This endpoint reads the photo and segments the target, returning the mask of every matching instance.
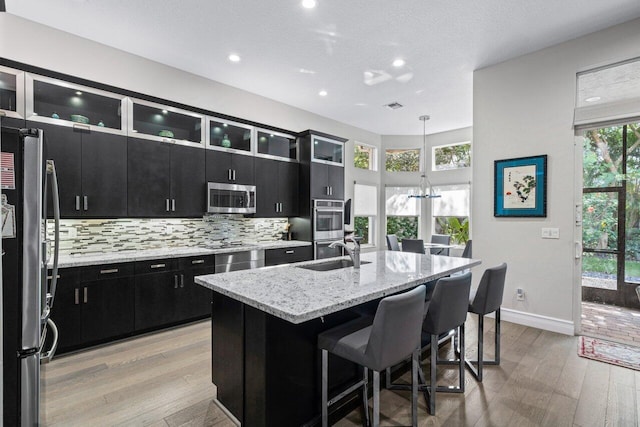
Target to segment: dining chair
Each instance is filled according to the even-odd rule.
[[[388,250],[395,251],[400,251],[400,249],[397,236],[393,234],[387,234],[386,237],[387,246]]]
[[[328,408],[361,387],[366,423],[374,427],[379,427],[380,391],[380,372],[411,357],[412,361],[412,425],[417,427],[418,373],[418,363],[421,339],[421,326],[423,321],[425,289],[423,285],[400,294],[387,297],[381,300],[372,323],[365,318],[359,318],[318,334],[318,347],[321,351],[321,414],[323,427],[328,426]],[[329,352],[363,367],[363,379],[330,399],[328,393],[328,360]],[[369,424],[368,395],[368,369],[373,370],[373,421]]]
[[[472,258],[472,240],[470,239],[466,242],[465,247],[461,256],[463,258]]]
[[[450,245],[451,235],[433,234],[431,238],[431,243],[439,244],[444,245]],[[449,256],[449,248],[436,248],[430,248],[430,253],[433,255],[440,255]]]
[[[421,239],[406,239],[406,238],[402,240],[402,252],[411,252],[416,253],[425,254],[424,241]]]

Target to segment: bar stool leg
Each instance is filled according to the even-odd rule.
[[[498,308],[495,313],[495,349],[495,356],[494,358],[496,366],[500,364],[500,339],[501,335],[500,326],[501,325],[500,318],[500,308]]]
[[[417,410],[418,404],[418,370],[419,358],[420,348],[414,350],[412,357],[412,414],[412,426],[417,426],[418,418]]]
[[[478,381],[482,382],[483,378],[483,369],[484,365],[500,365],[500,308],[498,308],[495,313],[495,334],[494,338],[495,348],[495,353],[494,360],[485,360],[483,352],[484,346],[484,315],[479,315],[478,326],[477,361],[473,360],[468,360],[465,362],[471,373]],[[475,362],[477,365],[477,370],[474,364]]]
[[[321,374],[322,388],[321,392],[322,396],[322,406],[321,410],[322,416],[322,427],[328,427],[328,351],[323,349],[322,352],[322,372]]]
[[[379,427],[379,422],[380,414],[379,416],[380,408],[379,396],[380,394],[380,373],[377,371],[373,371],[373,427]]]
[[[363,413],[365,421],[365,425],[368,427],[370,426],[369,408],[368,403],[368,368],[364,367],[363,368],[364,371],[363,376],[364,385],[363,383],[363,392],[362,396],[363,400]]]
[[[436,399],[437,380],[436,376],[437,364],[438,346],[431,346],[430,367],[430,373],[429,396],[429,400],[428,404],[429,408],[429,412],[431,415],[435,415]],[[437,343],[438,335],[431,335],[431,343]]]

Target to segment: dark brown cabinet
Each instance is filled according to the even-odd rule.
[[[254,156],[239,154],[216,150],[206,150],[206,181],[208,182],[241,184],[246,185],[253,185],[255,181],[254,178]]]
[[[202,149],[184,146],[133,138],[129,138],[128,145],[128,215],[134,217],[201,217],[205,211],[205,197],[206,193],[205,174],[205,161]]]
[[[339,166],[335,166],[322,163],[311,162],[310,168],[311,184],[311,199],[319,199],[344,200],[344,168]]]
[[[300,246],[265,250],[265,266],[270,266],[291,263],[313,260],[313,246],[309,245],[310,246]]]
[[[299,167],[298,163],[272,160],[260,158],[255,158],[255,165],[256,187],[256,217],[284,217],[297,216],[299,209],[299,176],[298,171]]]
[[[45,158],[54,160],[58,177],[61,214],[63,218],[75,218],[84,217],[103,218],[122,217],[127,215],[127,145],[126,136],[92,131],[81,128],[67,127],[35,122],[27,122],[28,126],[42,129],[45,142]],[[52,213],[50,198],[48,212]]]
[[[126,336],[132,333],[134,325],[133,284],[132,280],[133,263],[86,267],[78,269],[59,269],[58,285],[51,316],[59,330],[59,353],[106,341],[113,338]]]

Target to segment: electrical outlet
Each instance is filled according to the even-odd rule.
[[[559,239],[559,228],[542,228],[541,231],[541,237],[544,239]]]
[[[525,293],[523,289],[521,288],[517,288],[516,291],[516,300],[520,301],[524,301],[525,297]]]

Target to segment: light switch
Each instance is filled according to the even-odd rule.
[[[542,228],[541,237],[544,239],[559,239],[559,228]]]

